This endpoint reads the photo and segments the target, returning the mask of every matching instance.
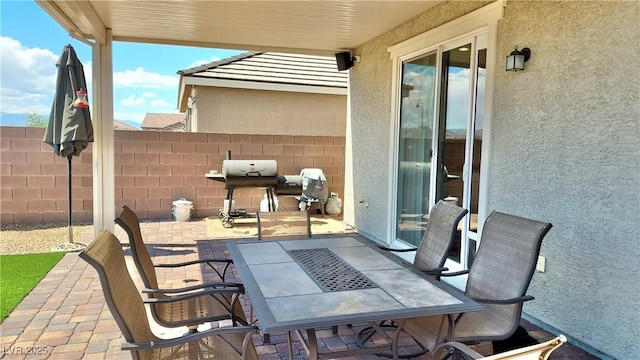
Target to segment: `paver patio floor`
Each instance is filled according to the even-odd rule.
[[[68,253],[0,325],[1,345],[0,358],[13,359],[131,359],[131,355],[119,349],[124,340],[106,305],[96,271],[74,253]],[[163,263],[192,260],[202,257],[225,257],[227,233],[221,233],[222,239],[212,239],[211,229],[207,227],[207,221],[195,220],[188,222],[142,222],[141,227],[143,236],[155,262]],[[207,272],[196,265],[185,269],[158,272],[158,281],[166,287],[179,287],[207,280]],[[330,329],[318,333],[320,349],[342,350],[355,346],[354,334],[361,326],[355,323],[353,327],[339,326],[338,335],[333,335]],[[271,344],[264,344],[261,334],[255,334],[254,341],[261,360],[287,359],[286,335],[271,334]],[[573,346],[565,345],[553,354],[552,359],[598,359]],[[128,268],[137,285],[141,288],[142,284],[128,250],[128,239],[122,229],[116,225],[115,234],[121,241],[126,251]],[[554,336],[524,321],[523,325],[533,337],[542,342]],[[151,319],[153,331],[162,337],[169,337],[186,329],[167,329],[156,326]],[[416,347],[410,338],[404,336],[401,340],[401,352],[415,352]],[[300,344],[296,342],[294,359],[307,359],[301,352]],[[76,242],[89,243],[94,235],[88,234]],[[358,356],[350,359],[377,359],[379,356]],[[245,311],[249,309],[248,303],[244,300]],[[314,235],[324,230],[313,229]]]

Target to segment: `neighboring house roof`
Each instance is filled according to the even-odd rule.
[[[139,129],[135,127],[121,122],[116,120],[114,120],[114,130],[139,130]]]
[[[265,52],[247,52],[240,55],[179,71],[180,81],[179,107],[181,111],[186,110],[187,102],[192,86],[207,86],[282,91],[346,95],[348,86],[348,71],[338,71],[335,57],[329,57],[308,55]]]
[[[172,114],[160,113],[147,113],[141,125],[141,130],[149,130],[162,131],[177,132],[184,131],[185,121],[185,114],[183,113]]]

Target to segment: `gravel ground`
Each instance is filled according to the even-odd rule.
[[[0,230],[0,254],[13,254],[34,253],[51,252],[53,248],[57,248],[56,252],[62,250],[72,244],[68,244],[68,229],[66,224],[3,224]],[[73,226],[73,234],[74,242],[77,242],[88,231],[92,230],[92,224],[79,224]]]

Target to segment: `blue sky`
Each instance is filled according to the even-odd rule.
[[[91,46],[71,38],[67,32],[33,1],[12,1],[0,0],[0,83],[1,87],[0,108],[3,126],[9,123],[18,124],[15,119],[23,119],[25,114],[35,112],[48,118],[54,93],[56,76],[56,63],[65,45],[71,43],[85,68],[85,76],[91,91]],[[113,47],[114,95],[114,116],[116,120],[140,124],[146,113],[177,113],[177,98],[179,82],[177,71],[236,55],[242,51],[230,50],[114,42]]]

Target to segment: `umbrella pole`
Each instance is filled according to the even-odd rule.
[[[73,154],[67,155],[68,163],[68,240],[70,244],[74,243],[73,237],[72,220],[72,158]]]

